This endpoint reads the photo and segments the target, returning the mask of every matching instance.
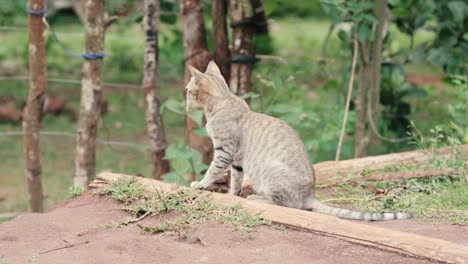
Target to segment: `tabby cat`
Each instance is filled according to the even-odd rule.
[[[206,128],[214,146],[215,151],[213,160],[202,181],[198,182],[192,182],[191,188],[204,189],[212,184],[223,176],[223,172],[230,167],[231,172],[230,193],[239,196],[244,172],[250,176],[254,189],[258,195],[251,195],[246,198],[288,207],[314,211],[343,218],[372,221],[380,220],[406,219],[411,218],[411,213],[366,213],[333,207],[323,204],[315,198],[314,189],[315,177],[313,168],[303,144],[297,133],[285,122],[276,118],[251,111],[246,102],[232,93],[229,88],[215,63],[211,60],[205,73],[201,72],[190,65],[191,79],[187,86],[187,109],[203,109],[207,119]]]

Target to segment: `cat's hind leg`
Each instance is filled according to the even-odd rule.
[[[230,186],[230,194],[234,195],[239,196],[241,191],[242,183],[244,175],[243,174],[243,168],[240,166],[239,166],[232,164],[231,167]]]

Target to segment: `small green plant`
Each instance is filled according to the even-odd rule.
[[[177,141],[169,145],[166,150],[164,158],[170,161],[171,167],[171,171],[165,174],[163,178],[167,182],[174,182],[180,185],[185,185],[187,184],[186,180],[189,174],[195,174],[196,178],[202,177],[202,173],[209,167],[206,164],[202,163],[202,157],[200,153],[191,148],[182,140],[177,140]],[[182,117],[188,116],[197,123],[198,128],[192,129],[194,133],[205,136],[208,136],[206,130],[203,126],[203,112],[199,110],[194,110],[187,112],[185,108],[185,101],[179,101],[174,99],[170,99],[161,106],[162,111],[167,110],[177,114]]]
[[[129,204],[140,199],[144,197],[144,187],[140,183],[135,180],[135,177],[127,176],[129,177],[122,177],[115,181],[112,181],[108,187],[98,192],[102,195],[108,195],[117,200],[125,204]]]
[[[467,164],[466,157],[461,153],[460,148],[464,135],[455,128],[450,129],[448,126],[437,126],[429,130],[432,135],[428,136],[423,135],[421,131],[417,128],[413,122],[411,122],[411,131],[407,133],[412,139],[411,144],[415,144],[419,149],[426,150],[431,154],[431,162],[429,163],[429,167],[434,168],[448,168],[461,169],[466,168]],[[438,149],[444,147],[452,147],[452,155],[446,157],[442,157],[436,153]]]
[[[67,198],[71,199],[79,196],[85,191],[85,189],[79,186],[70,186],[68,189],[68,193]]]

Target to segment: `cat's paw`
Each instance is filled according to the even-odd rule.
[[[195,181],[191,183],[190,187],[194,189],[201,190],[205,189],[205,188],[200,182],[196,181]]]
[[[257,195],[253,194],[248,196],[247,195],[246,199],[251,200],[264,200],[266,199],[262,196]]]

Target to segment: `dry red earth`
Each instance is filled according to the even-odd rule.
[[[89,192],[77,198],[57,205],[47,213],[39,214],[30,213],[21,215],[10,221],[0,225],[0,263],[138,263],[302,263],[431,263],[427,260],[413,258],[347,242],[316,234],[288,229],[280,230],[267,226],[257,227],[251,240],[245,240],[241,233],[233,231],[230,227],[215,223],[206,223],[195,227],[187,231],[186,236],[180,237],[176,235],[154,235],[142,234],[140,228],[135,224],[118,228],[107,228],[103,226],[128,215],[119,209],[116,202],[108,198],[101,198]],[[445,225],[434,225],[416,220],[376,223],[368,223],[372,225],[379,225],[404,231],[450,240],[457,243],[468,245],[468,228],[463,226]],[[175,215],[167,214],[144,219],[139,224],[148,226]]]

